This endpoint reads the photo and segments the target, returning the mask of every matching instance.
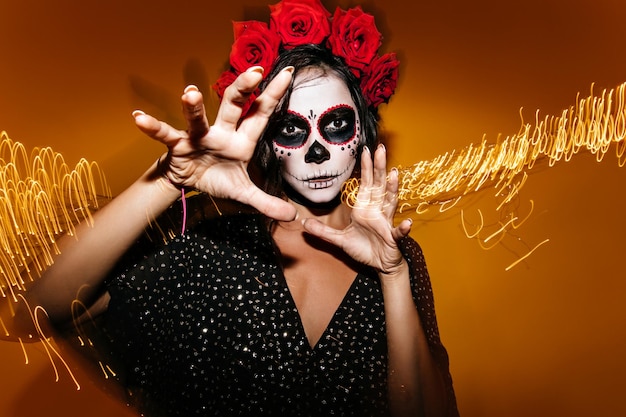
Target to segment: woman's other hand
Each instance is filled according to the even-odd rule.
[[[356,261],[373,267],[385,276],[393,276],[407,267],[396,242],[409,234],[411,227],[411,220],[407,219],[400,222],[397,226],[393,227],[393,220],[397,205],[398,181],[397,170],[393,169],[387,176],[386,167],[386,148],[380,144],[375,153],[373,162],[368,148],[364,148],[361,160],[361,181],[355,203],[351,215],[351,222],[344,230],[338,230],[312,219],[308,219],[303,223],[306,231],[341,248]]]

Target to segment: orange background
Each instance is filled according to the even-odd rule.
[[[424,247],[433,281],[442,337],[449,350],[460,410],[464,416],[496,417],[626,415],[623,393],[626,379],[626,352],[624,254],[626,168],[619,168],[613,154],[598,164],[593,157],[579,155],[572,161],[532,173],[520,196],[520,214],[525,215],[532,199],[536,204],[532,217],[503,244],[487,252],[463,234],[457,210],[438,216],[415,217],[413,235]],[[51,146],[73,164],[81,157],[97,161],[117,194],[161,154],[161,147],[142,136],[135,128],[130,113],[137,107],[180,126],[179,96],[186,83],[196,83],[206,92],[224,67],[232,40],[231,20],[268,17],[265,0],[215,2],[195,0],[24,1],[0,0],[0,129],[28,146]],[[626,11],[624,0],[434,1],[388,0],[363,4],[365,10],[377,14],[377,22],[385,37],[384,51],[397,51],[402,61],[400,85],[390,105],[383,110],[384,126],[390,137],[391,164],[408,165],[480,141],[484,133],[489,141],[519,131],[521,106],[528,122],[539,108],[542,114],[557,114],[574,103],[577,92],[586,97],[593,82],[597,91],[626,82],[626,27],[623,22]],[[0,343],[0,416],[116,416],[123,407],[108,399],[79,371],[82,389],[76,392],[68,375],[60,369],[60,382],[54,382],[54,372],[40,346],[27,346],[31,363],[27,366],[19,344]],[[509,272],[504,269],[530,248],[547,238],[551,241]],[[468,207],[468,217],[476,219],[476,208],[490,205],[490,193],[482,193],[482,199]],[[206,105],[215,110],[215,99],[210,93]],[[327,2],[329,10],[339,3]]]

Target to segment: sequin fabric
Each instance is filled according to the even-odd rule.
[[[271,237],[262,218],[246,214],[201,222],[191,230],[161,246],[153,246],[130,264],[122,264],[120,270],[107,283],[111,297],[103,328],[110,341],[109,350],[118,363],[119,375],[130,394],[131,401],[147,416],[389,416],[386,394],[387,368],[385,322],[380,284],[374,273],[358,275],[316,346],[309,345],[294,302],[287,287]],[[414,294],[432,351],[444,373],[453,399],[446,352],[439,340],[430,283],[421,251],[414,241],[406,239],[407,258],[414,272],[413,281]]]

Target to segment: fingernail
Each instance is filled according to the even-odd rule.
[[[135,118],[142,115],[146,115],[145,114],[143,111],[139,110],[135,110],[132,112],[132,116]]]
[[[294,72],[295,68],[294,66],[288,66],[282,69],[282,71],[284,71],[292,73]]]
[[[380,143],[379,145],[378,143],[378,149],[380,149],[384,151],[386,151],[386,148],[384,144]]]
[[[368,146],[364,146],[363,149],[364,152],[370,153],[370,150]]]
[[[260,74],[263,74],[264,72],[264,68],[260,66],[252,66],[245,71],[248,72],[256,72]]]
[[[189,92],[194,91],[198,92],[199,90],[197,86],[193,85],[188,85],[184,90],[184,92],[185,94]]]

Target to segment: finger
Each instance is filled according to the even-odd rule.
[[[343,241],[345,236],[342,231],[338,230],[327,225],[323,223],[316,219],[305,219],[302,224],[306,232],[310,234],[328,242],[338,247],[343,248]]]
[[[386,152],[386,148],[383,144],[379,144],[375,152],[374,157],[373,185],[375,187],[380,187],[383,191],[386,187],[387,178],[386,163],[387,154]]]
[[[135,110],[132,114],[139,129],[148,136],[170,147],[174,146],[178,141],[186,137],[186,132],[174,128],[163,122],[162,122],[140,110]]]
[[[412,225],[412,221],[409,217],[409,219],[405,219],[396,227],[392,230],[392,235],[395,241],[398,241],[403,238],[407,236],[410,232]]]
[[[276,107],[286,92],[291,82],[294,67],[289,66],[282,69],[267,86],[261,95],[256,99],[254,111],[242,122],[239,130],[248,137],[256,139],[260,137],[264,130],[270,117],[274,112]]]
[[[371,188],[373,183],[372,174],[372,166],[373,164],[369,147],[365,146],[363,149],[361,156],[361,178],[360,183],[359,193],[364,192],[364,193]]]
[[[182,98],[183,110],[184,115],[187,121],[189,137],[193,139],[204,137],[209,129],[208,119],[207,119],[202,95],[195,85],[190,85],[185,88]]]
[[[275,220],[292,221],[295,219],[297,212],[294,206],[286,201],[268,194],[251,184],[247,189],[242,192],[240,199],[242,203],[250,205],[266,216]]]
[[[259,66],[255,66],[240,74],[231,85],[226,88],[216,117],[215,124],[226,130],[235,130],[237,127],[242,114],[243,107],[247,102],[250,96],[258,86],[262,80],[263,68]]]
[[[383,211],[386,217],[391,220],[394,217],[398,202],[398,191],[399,187],[398,176],[398,170],[394,166],[389,173],[386,186],[385,198],[384,202]]]
[[[386,209],[389,204],[387,189],[386,155],[386,149],[383,144],[379,144],[374,154],[372,177],[372,185],[370,189],[369,199],[369,203],[377,207],[389,218],[389,214]]]

